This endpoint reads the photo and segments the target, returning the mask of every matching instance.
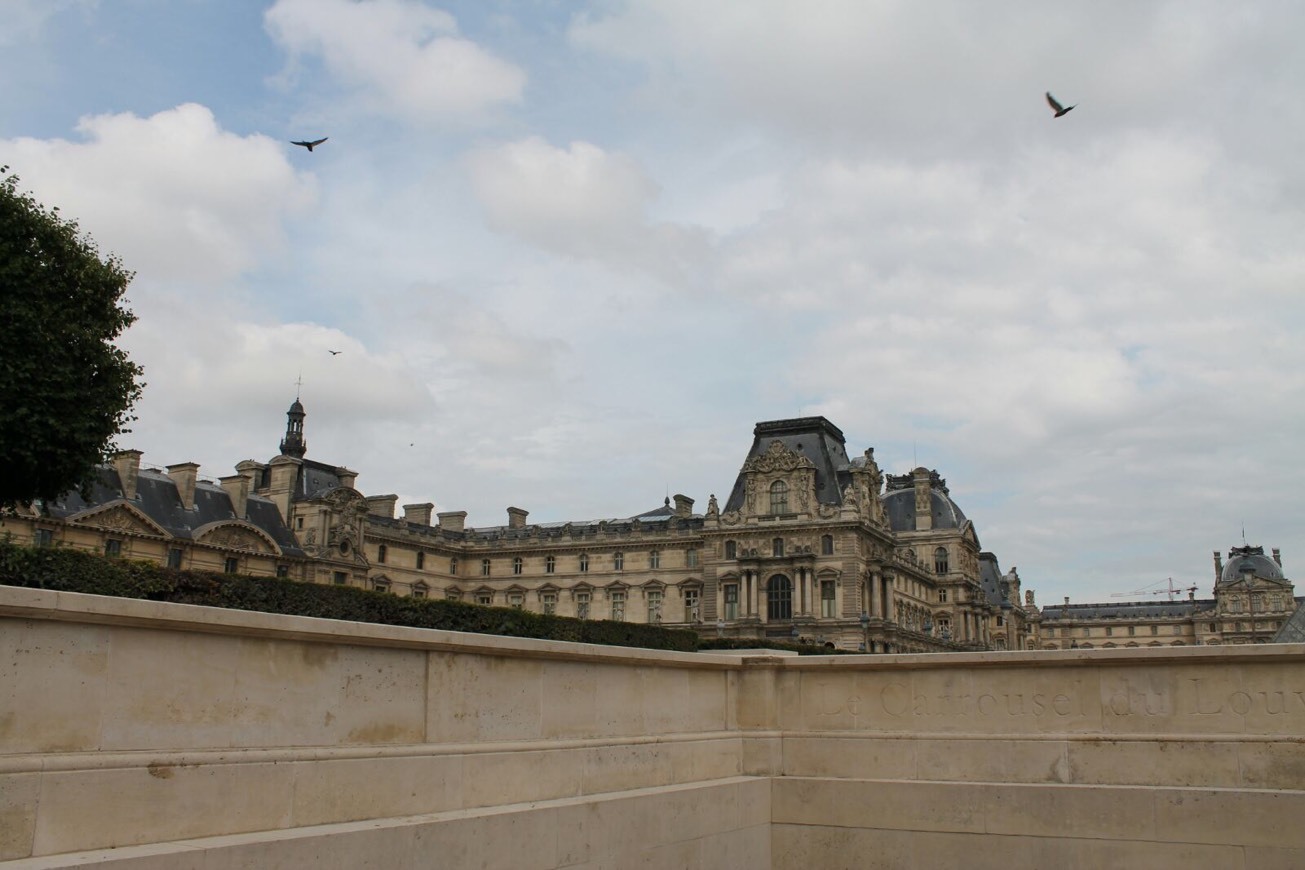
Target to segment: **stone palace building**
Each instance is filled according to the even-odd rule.
[[[1134,605],[1069,605],[1039,610],[1014,568],[1004,574],[937,472],[920,467],[899,475],[883,474],[871,449],[849,458],[843,433],[823,416],[761,422],[723,506],[713,494],[702,512],[683,494],[634,516],[531,524],[526,510],[508,506],[505,525],[469,527],[463,511],[435,512],[432,502],[399,506],[395,495],[363,495],[356,487],[357,472],[307,458],[303,405],[295,399],[278,455],[266,462],[244,460],[217,482],[199,479],[196,463],[179,463],[158,471],[142,467],[140,451],[120,451],[87,493],[34,504],[5,520],[6,531],[19,542],[97,550],[110,557],[152,560],[171,566],[347,585],[418,598],[434,597],[583,618],[655,623],[692,629],[705,636],[808,643],[847,650],[907,652],[1268,641],[1271,622],[1286,619],[1295,603],[1277,560],[1235,549],[1219,572],[1214,601]]]

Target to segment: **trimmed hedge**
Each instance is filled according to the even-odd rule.
[[[105,558],[100,555],[63,548],[29,548],[0,540],[0,584],[322,618],[498,635],[693,652],[699,647],[695,632],[640,624],[545,615],[514,608],[491,607],[444,600],[408,598],[346,586],[322,585],[286,579],[170,569],[153,563]]]

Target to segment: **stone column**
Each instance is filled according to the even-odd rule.
[[[893,581],[894,575],[890,572],[885,575],[884,582],[884,619],[892,619],[894,612],[894,586]]]
[[[869,601],[869,608],[868,612],[871,617],[877,617],[881,616],[882,608],[881,598],[882,592],[882,573],[875,571],[870,574],[869,583],[871,593]]]

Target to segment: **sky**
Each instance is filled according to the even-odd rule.
[[[305,405],[308,457],[357,470],[359,490],[468,512],[469,525],[502,525],[512,504],[538,522],[625,517],[659,506],[668,494],[726,498],[760,421],[823,414],[844,432],[853,457],[870,447],[887,473],[937,468],[986,548],[1045,603],[1161,599],[1169,581],[1211,595],[1212,552],[1247,543],[1281,548],[1287,577],[1304,578],[1305,409],[1305,5],[1294,2],[1002,2],[866,0],[649,0],[426,3],[418,0],[0,0],[0,80],[25,86],[0,88],[0,163],[136,273],[127,298],[138,320],[122,340],[148,383],[123,447],[142,449],[146,466],[196,461],[210,478],[231,474],[238,460],[274,457],[296,391]],[[1044,91],[1076,108],[1054,119]],[[312,153],[290,142],[327,137]]]

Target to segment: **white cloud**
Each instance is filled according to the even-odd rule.
[[[450,14],[410,0],[373,0],[363,3],[346,0],[279,0],[264,14],[268,33],[294,57],[316,56],[340,83],[359,92],[360,104],[413,120],[428,121],[450,116],[473,115],[497,105],[519,102],[527,79],[522,70],[458,34],[456,22]]]
[[[105,254],[116,253],[141,280],[219,285],[254,267],[262,257],[279,249],[284,240],[283,221],[310,208],[317,196],[313,177],[296,172],[286,160],[281,144],[261,135],[240,136],[221,129],[207,107],[187,103],[144,119],[130,113],[84,117],[77,126],[85,141],[18,139],[0,141],[0,147],[13,171],[38,200],[75,218]]]
[[[607,262],[618,267],[634,267],[678,285],[700,282],[708,242],[704,231],[649,219],[647,212],[659,190],[630,156],[608,152],[588,142],[574,142],[567,148],[554,147],[538,136],[477,150],[467,157],[473,186],[491,227],[555,253]]]

